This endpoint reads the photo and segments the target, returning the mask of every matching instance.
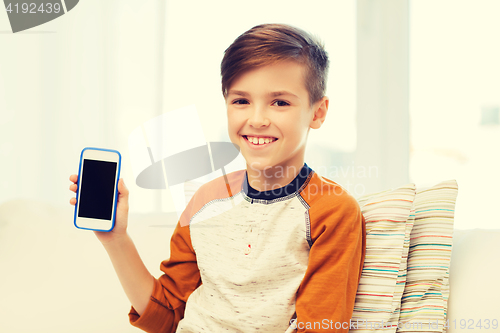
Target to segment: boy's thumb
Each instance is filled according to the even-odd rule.
[[[126,186],[123,178],[120,178],[119,181],[118,186],[118,190],[121,195],[128,195],[128,188]]]

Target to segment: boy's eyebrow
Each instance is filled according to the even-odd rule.
[[[243,91],[235,90],[232,89],[228,91],[228,95],[233,94],[243,96],[248,96],[249,94]]]
[[[286,91],[279,91],[275,92],[272,92],[268,94],[273,97],[274,97],[286,95],[294,97],[298,99],[301,99],[298,96],[290,92]]]
[[[287,95],[300,99],[298,96],[288,91],[275,91],[277,92],[272,92],[268,94],[269,96],[274,97],[280,96]],[[235,90],[231,89],[230,91],[229,89],[228,95],[232,94],[237,95],[243,96],[245,97],[250,95],[247,92],[243,91]]]

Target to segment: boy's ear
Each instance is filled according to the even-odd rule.
[[[315,103],[314,102],[313,109],[314,115],[312,119],[310,124],[310,128],[316,129],[320,128],[323,122],[324,122],[328,111],[329,101],[328,97],[324,96],[321,100]]]

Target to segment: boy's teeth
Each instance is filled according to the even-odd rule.
[[[275,141],[271,138],[263,138],[251,137],[247,136],[247,140],[254,144],[259,144],[257,145],[265,144]]]

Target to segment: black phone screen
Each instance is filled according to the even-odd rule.
[[[117,166],[117,162],[100,161],[98,160],[84,159],[83,166],[82,175],[80,179],[80,191],[78,217],[90,218],[108,220],[112,220],[112,214]]]

